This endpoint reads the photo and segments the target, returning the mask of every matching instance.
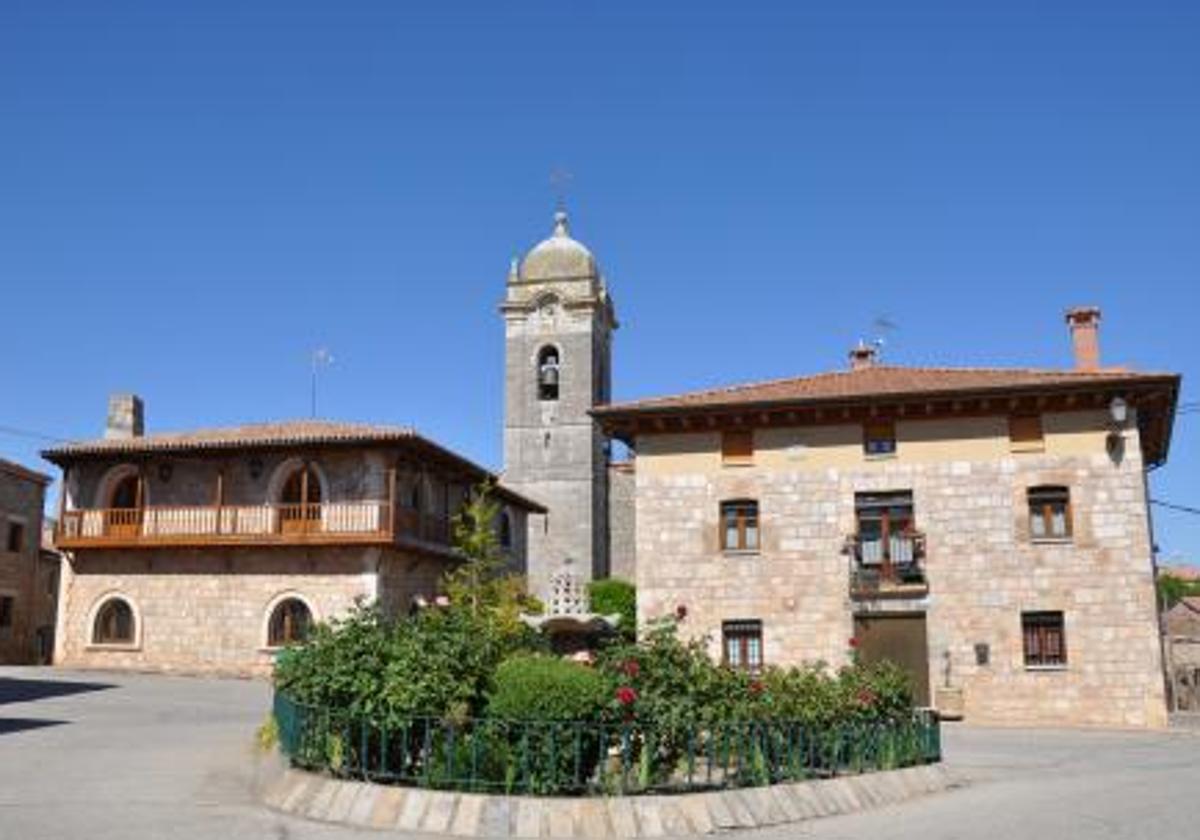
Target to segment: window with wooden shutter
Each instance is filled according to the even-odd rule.
[[[1030,488],[1027,492],[1030,515],[1030,535],[1032,540],[1063,540],[1070,539],[1072,535],[1072,519],[1069,488],[1060,486],[1040,486]]]
[[[720,503],[720,538],[723,551],[740,551],[751,552],[760,550],[758,504],[756,500],[735,500]]]
[[[1024,660],[1026,667],[1059,667],[1067,665],[1067,657],[1063,612],[1022,612],[1022,621]]]
[[[883,456],[895,454],[897,449],[895,423],[891,421],[875,421],[864,424],[863,451],[869,456]]]
[[[723,662],[731,668],[756,672],[762,669],[764,663],[762,629],[762,622],[758,620],[739,620],[722,622]]]
[[[1042,451],[1044,447],[1044,436],[1041,415],[1033,414],[1031,415],[1014,415],[1009,417],[1010,447],[1012,451]]]
[[[749,464],[753,462],[754,450],[753,432],[749,430],[727,430],[722,433],[722,464]]]

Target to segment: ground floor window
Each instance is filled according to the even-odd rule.
[[[758,671],[763,665],[762,621],[757,620],[725,621],[722,626],[723,648],[723,661],[730,667],[741,670]]]
[[[1065,666],[1067,661],[1063,612],[1028,612],[1022,613],[1024,660],[1026,667]]]
[[[268,647],[280,647],[301,642],[306,638],[312,623],[311,612],[306,604],[298,598],[287,598],[275,606],[270,617],[268,633]]]
[[[7,629],[13,626],[14,597],[9,595],[0,595],[0,629]]]
[[[124,599],[113,597],[104,602],[96,613],[93,630],[93,644],[132,644],[135,640],[135,622],[132,608]]]

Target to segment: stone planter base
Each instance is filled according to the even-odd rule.
[[[377,829],[474,838],[645,838],[714,833],[729,829],[765,827],[868,809],[962,786],[965,780],[942,764],[937,764],[824,780],[703,793],[617,797],[547,798],[443,792],[336,779],[279,766],[261,775],[260,793],[263,803],[278,811],[314,820]]]

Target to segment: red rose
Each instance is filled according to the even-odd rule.
[[[688,612],[686,605],[680,604],[676,607],[675,616],[677,621],[682,621],[686,619]]]
[[[640,671],[639,663],[635,660],[631,659],[626,661],[622,664],[621,669],[624,674],[632,679],[637,677]]]
[[[848,641],[849,647],[852,649],[857,649],[859,645],[859,640],[855,637],[851,637]]]
[[[616,691],[615,695],[618,702],[623,706],[630,706],[636,702],[638,696],[636,690],[628,686],[621,686]]]
[[[755,696],[762,694],[765,689],[764,684],[758,680],[750,682],[749,689],[750,693]]]
[[[859,705],[865,707],[873,705],[877,699],[877,695],[871,690],[866,688],[862,688],[857,692],[856,699]]]

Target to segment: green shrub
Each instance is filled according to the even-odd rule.
[[[289,651],[276,662],[275,686],[298,703],[337,711],[382,726],[393,726],[421,716],[459,719],[481,713],[485,691],[498,663],[511,652],[537,644],[529,630],[491,621],[490,615],[463,609],[429,609],[412,618],[392,621],[382,617],[376,609],[360,606],[343,619],[316,628],[304,646]]]
[[[609,683],[602,674],[591,668],[555,657],[541,655],[519,654],[502,661],[496,671],[487,706],[488,718],[527,721],[592,721],[598,719],[609,698]]]
[[[477,727],[474,737],[484,739],[485,750],[499,782],[510,790],[518,783],[529,792],[547,794],[581,790],[587,786],[601,758],[603,741],[597,724],[611,690],[605,675],[588,667],[550,656],[520,654],[503,661],[497,669],[487,708],[488,722]]]
[[[617,629],[622,638],[632,642],[636,637],[637,612],[636,607],[636,587],[627,581],[615,578],[590,581],[588,591],[592,612],[606,616],[615,614],[620,616],[620,621]]]

